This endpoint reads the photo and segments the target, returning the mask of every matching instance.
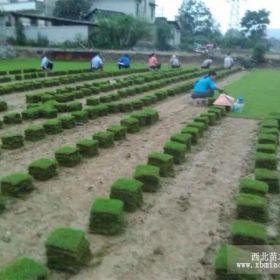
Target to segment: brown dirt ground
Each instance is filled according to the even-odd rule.
[[[258,124],[253,120],[225,118],[220,125],[211,129],[189,155],[185,164],[176,167],[176,177],[163,180],[162,189],[156,194],[144,194],[144,206],[137,213],[126,215],[127,225],[126,233],[118,237],[108,237],[88,235],[94,257],[88,267],[75,276],[53,273],[50,279],[113,280],[147,280],[191,280],[212,279],[213,271],[211,267],[214,251],[228,236],[229,218],[233,213],[233,195],[237,190],[239,178],[247,164],[248,154]],[[194,107],[188,103],[185,96],[178,96],[155,106],[160,112],[160,120],[157,124],[135,135],[128,135],[128,139],[117,143],[114,148],[101,151],[101,155],[93,159],[86,159],[78,166],[72,169],[61,168],[56,178],[46,182],[35,182],[36,190],[24,199],[10,202],[8,211],[0,216],[0,264],[4,265],[17,256],[26,255],[45,262],[44,242],[49,232],[56,226],[69,226],[87,230],[91,202],[98,196],[108,196],[110,186],[117,177],[131,176],[136,165],[147,161],[147,156],[151,151],[160,150],[164,143],[174,133],[178,132],[185,122],[190,121],[193,117],[206,109],[202,107]],[[82,130],[57,138],[45,143],[40,142],[23,154],[12,153],[7,161],[2,157],[0,171],[22,170],[30,161],[53,153],[53,147],[59,146],[65,141],[76,141],[75,137],[81,138]],[[112,116],[102,122],[89,124],[87,131],[102,129]],[[221,85],[239,78],[242,73],[227,78]]]

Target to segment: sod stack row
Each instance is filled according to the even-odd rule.
[[[269,221],[269,215],[268,211],[269,201],[268,193],[273,194],[278,194],[280,185],[278,167],[278,160],[277,156],[278,150],[278,143],[280,123],[280,113],[271,113],[269,117],[261,121],[256,144],[256,151],[254,156],[255,168],[255,179],[249,178],[244,178],[240,179],[239,192],[235,199],[237,209],[236,218],[233,222],[231,229],[231,245],[225,245],[220,248],[217,254],[215,262],[215,271],[218,279],[250,279],[254,280],[261,279],[261,274],[257,274],[255,270],[253,274],[243,274],[239,271],[229,273],[228,268],[228,262],[229,258],[233,264],[238,261],[234,256],[239,257],[243,255],[247,256],[247,261],[249,256],[248,251],[238,248],[238,245],[266,245],[274,241],[270,240],[267,234],[267,224]],[[248,273],[245,268],[243,272]]]

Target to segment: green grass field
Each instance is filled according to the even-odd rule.
[[[235,97],[240,96],[244,96],[245,104],[243,112],[237,113],[231,113],[232,116],[250,118],[257,118],[257,119],[265,117],[271,112],[280,112],[280,74],[279,70],[266,69],[264,70],[254,70],[249,73],[243,77],[239,80],[226,87],[225,88],[226,92],[231,96]]]

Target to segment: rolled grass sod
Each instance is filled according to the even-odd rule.
[[[276,170],[277,169],[278,161],[277,156],[269,153],[265,153],[257,152],[255,155],[255,168],[264,168],[272,170]]]
[[[90,220],[89,224],[91,232],[96,234],[111,235],[116,235],[122,233],[124,230],[124,217],[123,213],[124,209],[124,203],[121,201],[116,199],[102,198],[97,198],[93,203],[91,207],[90,214]]]
[[[140,112],[135,112],[130,115],[130,117],[135,118],[139,121],[139,125],[142,126],[143,126],[147,125],[148,121],[146,120],[147,118],[147,114],[142,111],[138,111]]]
[[[97,140],[89,139],[83,139],[77,143],[77,147],[79,150],[80,154],[84,157],[92,157],[98,155],[98,142]]]
[[[73,101],[73,102],[68,103],[68,107],[67,110],[68,112],[72,112],[81,111],[82,109],[82,103],[77,101]]]
[[[174,164],[182,164],[185,160],[185,155],[187,151],[187,150],[186,146],[187,145],[172,141],[169,141],[165,143],[164,148],[164,153],[172,156],[174,161]]]
[[[124,118],[120,121],[120,122],[122,126],[126,127],[128,133],[136,133],[140,131],[140,124],[138,119],[131,117],[126,117]]]
[[[241,193],[253,194],[255,195],[264,196],[268,193],[269,187],[267,183],[249,178],[242,178],[241,180],[240,178],[239,188]]]
[[[88,117],[90,120],[97,119],[99,116],[98,109],[97,109],[93,106],[87,106],[89,107],[85,107],[84,110],[85,111],[88,113]]]
[[[54,108],[47,106],[46,106],[42,108],[41,111],[41,116],[44,118],[49,119],[56,118],[58,113],[58,110]]]
[[[227,110],[225,106],[215,105],[214,106],[210,106],[209,109],[213,109],[220,110],[221,111],[221,115],[224,116],[226,116]]]
[[[47,262],[47,266],[52,269],[74,273],[79,272],[87,263],[91,259],[90,245],[83,231],[71,228],[57,228],[50,233],[45,244],[46,248]]]
[[[263,127],[259,130],[259,134],[272,134],[277,136],[279,135],[279,131],[278,128],[269,128]]]
[[[194,127],[191,127],[188,126],[184,127],[181,131],[181,133],[186,134],[190,134],[192,136],[191,139],[191,143],[193,144],[197,144],[198,142],[198,140],[200,136],[200,132],[198,128]]]
[[[109,148],[114,146],[114,134],[112,132],[108,131],[104,131],[102,132],[98,132],[93,135],[93,139],[98,141],[100,149],[101,148]]]
[[[148,164],[144,165],[145,164],[136,166],[135,171],[133,177],[137,180],[141,181],[143,183],[142,187],[142,191],[145,192],[155,192],[161,187],[160,180],[160,170],[158,167],[151,165]]]
[[[114,139],[115,141],[120,140],[122,140],[126,138],[126,136],[127,128],[121,125],[113,125],[108,128],[107,127],[107,131],[108,131],[114,134]]]
[[[6,124],[18,124],[22,122],[22,119],[20,113],[14,112],[9,112],[11,113],[6,113],[3,117],[3,122]]]
[[[0,112],[7,111],[8,107],[8,105],[6,101],[0,100]]]
[[[174,175],[173,160],[173,156],[166,154],[158,152],[153,152],[148,155],[148,164],[150,165],[157,166],[160,170],[160,176],[163,177],[173,176]]]
[[[43,158],[35,161],[30,164],[28,168],[28,171],[31,176],[36,179],[39,180],[45,181],[57,175],[57,168],[58,164],[56,160],[52,159]]]
[[[14,196],[17,197],[30,192],[34,189],[32,181],[32,177],[28,174],[24,173],[13,173],[1,179],[1,193],[4,195]]]
[[[192,136],[191,134],[183,133],[179,133],[172,135],[170,139],[172,139],[170,140],[176,142],[186,145],[186,151],[190,151],[191,149],[191,142]]]
[[[48,278],[49,272],[48,274],[48,269],[42,264],[30,258],[24,257],[20,257],[18,258],[17,258],[12,262],[5,266],[0,272],[0,279],[3,280],[45,280]]]
[[[216,114],[215,113],[211,113],[210,112],[206,113],[203,113],[199,116],[203,117],[207,117],[209,120],[209,126],[214,126],[217,122]]]
[[[267,199],[264,197],[252,194],[245,193],[241,193],[236,197],[237,213],[237,217],[238,219],[251,220],[256,222],[265,223],[266,223],[268,219],[267,208],[268,202],[267,204]]]
[[[272,144],[277,145],[278,143],[278,136],[271,134],[266,134],[262,133],[258,135],[257,143],[258,142],[260,144]]]
[[[274,128],[279,129],[278,121],[274,119],[267,119],[263,120],[260,124],[262,129],[263,128]]]
[[[123,201],[124,205],[124,210],[128,212],[133,212],[137,210],[141,205],[143,201],[142,191],[143,183],[137,180],[133,179],[120,178],[113,183],[111,187],[110,198],[113,199],[117,199]]]
[[[30,141],[38,141],[42,139],[46,136],[45,129],[44,130],[43,126],[35,125],[33,125],[25,129],[24,133],[25,135],[25,140]]]
[[[268,240],[267,238],[266,227],[264,224],[258,223],[252,221],[246,220],[235,220],[232,225],[231,232],[232,237],[232,241],[234,245],[266,245]]]
[[[94,106],[94,107],[98,112],[98,116],[104,116],[108,115],[108,106],[104,104],[102,104],[98,105]]]
[[[90,106],[94,106],[100,104],[100,102],[99,98],[95,97],[90,97],[86,99],[86,104]]]
[[[279,188],[279,173],[278,171],[261,168],[257,168],[256,170],[255,168],[255,179],[261,181],[266,182],[269,187],[269,192],[272,193],[279,193],[280,189]]]
[[[206,129],[206,125],[204,123],[198,122],[197,122],[194,121],[189,123],[185,126],[188,127],[193,127],[198,129],[199,131],[199,136],[202,137],[203,135],[204,130]]]
[[[62,115],[64,116],[60,116],[58,119],[61,123],[62,128],[65,129],[71,129],[75,127],[76,126],[75,117],[71,115]]]
[[[21,116],[22,114],[22,119],[27,120],[34,120],[40,118],[42,109],[39,107],[33,107],[35,108],[30,108],[23,111],[22,110]]]
[[[7,200],[7,198],[1,195],[0,196],[0,215],[6,210]]]
[[[277,146],[274,144],[257,144],[256,147],[256,151],[258,152],[267,153],[274,154],[274,156],[277,152]]]
[[[158,111],[154,110],[156,109],[151,108],[147,108],[141,111],[146,115],[146,124],[148,125],[152,125],[158,121],[159,121],[159,115]]]
[[[205,124],[205,128],[206,130],[209,126],[209,118],[207,117],[203,117],[202,116],[194,118],[194,122],[200,122]]]
[[[24,137],[22,135],[18,134],[9,134],[1,137],[2,143],[2,149],[7,149],[11,150],[19,148],[24,146]]]
[[[222,116],[222,112],[218,109],[212,108],[210,106],[210,110],[209,108],[208,113],[214,113],[216,116],[216,120],[221,120]]]
[[[238,261],[239,260],[240,262],[240,257],[243,257],[243,259],[247,259],[251,257],[251,252],[242,249],[236,246],[232,245],[224,245],[219,248],[219,249],[215,258],[214,267],[217,280],[261,280],[262,276],[261,275],[253,274],[248,274],[229,272],[228,269],[230,267],[234,267]],[[246,271],[243,270],[243,272],[249,272],[247,267]]]
[[[75,118],[75,122],[78,123],[87,123],[89,118],[88,117],[88,112],[86,111],[75,111],[77,112],[73,112],[71,115]]]
[[[53,135],[61,133],[63,130],[62,126],[62,122],[58,119],[52,119],[50,120],[49,120],[43,123],[43,126],[47,134]]]
[[[60,165],[66,167],[71,167],[75,166],[80,163],[81,159],[81,155],[78,148],[70,146],[65,146],[60,148],[56,151],[55,152],[55,157],[59,164]]]

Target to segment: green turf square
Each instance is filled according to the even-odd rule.
[[[41,126],[34,125],[27,127],[24,132],[25,136],[25,140],[30,141],[38,141],[42,139],[46,136],[45,131],[45,129]]]
[[[240,192],[245,193],[257,195],[262,196],[266,196],[266,195],[268,192],[269,186],[264,182],[256,180],[249,178],[241,178],[240,181],[239,186]]]
[[[98,155],[98,142],[97,140],[89,139],[83,139],[77,143],[77,146],[81,155],[84,157],[92,157]]]
[[[108,131],[114,134],[114,139],[115,141],[120,140],[122,140],[126,138],[126,136],[127,128],[121,125],[113,125],[108,128],[107,127],[107,131]]]
[[[43,158],[35,161],[30,164],[28,168],[29,174],[35,179],[44,181],[49,179],[57,175],[57,166],[58,164],[56,160],[52,159]]]
[[[173,156],[166,154],[158,152],[153,152],[148,155],[148,164],[151,165],[157,166],[160,170],[160,176],[165,177],[172,176],[174,175],[173,162]]]
[[[191,149],[191,144],[192,136],[191,134],[183,133],[178,133],[173,135],[172,135],[170,139],[172,141],[180,143],[186,145],[186,151],[190,151]]]
[[[130,117],[125,117],[127,118],[123,118],[120,123],[121,123],[122,126],[126,127],[128,133],[135,133],[140,131],[140,125],[138,119]]]
[[[109,148],[114,146],[114,134],[112,132],[108,131],[101,131],[103,132],[98,132],[93,135],[93,139],[98,141],[100,149],[101,148]]]
[[[76,126],[75,117],[71,115],[63,115],[58,118],[61,123],[62,128],[65,129],[71,129],[75,127]]]
[[[172,141],[169,141],[164,144],[164,153],[172,156],[174,161],[174,164],[180,164],[184,162],[185,160],[185,155],[187,151],[186,146],[187,145],[176,142]]]
[[[191,134],[192,138],[191,136],[191,143],[195,145],[196,144],[198,143],[198,140],[201,135],[199,129],[195,127],[191,127],[188,126],[184,127],[181,131],[181,133],[186,134]]]
[[[75,166],[80,163],[81,159],[81,155],[78,148],[70,146],[64,146],[55,151],[55,157],[59,165],[66,167],[71,167]]]
[[[62,126],[62,124],[60,120],[58,119],[51,119],[53,120],[49,120],[43,123],[43,127],[44,127],[46,133],[52,135],[58,134],[62,132],[63,131]]]
[[[16,134],[10,134],[4,135],[1,137],[2,143],[2,149],[8,149],[10,150],[17,149],[24,146],[24,139],[22,135],[18,134],[14,133]]]
[[[256,170],[255,168],[255,179],[261,181],[266,182],[269,187],[269,192],[272,193],[279,193],[280,189],[279,188],[279,173],[278,171],[261,168],[257,168]]]

